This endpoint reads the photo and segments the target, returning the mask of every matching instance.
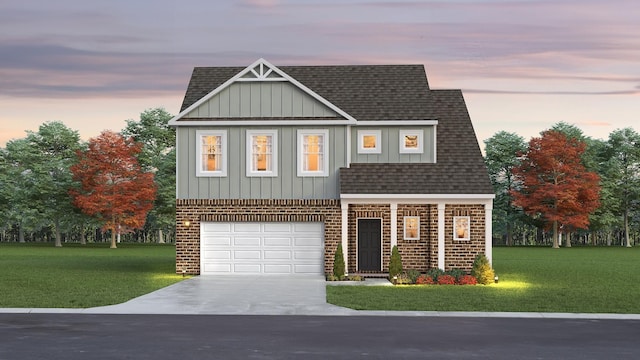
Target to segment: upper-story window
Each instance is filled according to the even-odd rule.
[[[247,176],[277,176],[277,130],[247,130]]]
[[[381,153],[381,130],[358,130],[358,153]]]
[[[423,146],[424,148],[423,139],[423,130],[400,130],[399,135],[400,133],[399,145],[400,143],[399,152],[402,153],[423,153]]]
[[[227,175],[227,166],[226,162],[227,150],[227,146],[226,142],[227,136],[227,132],[223,130],[216,131],[210,130],[200,130],[196,131],[197,151],[197,163],[196,176],[214,176],[223,177]]]
[[[329,149],[328,144],[328,130],[310,130],[306,129],[297,131],[298,139],[298,176],[328,176],[328,161],[329,157],[328,153]]]

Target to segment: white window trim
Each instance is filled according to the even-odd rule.
[[[403,239],[406,240],[420,240],[420,217],[418,216],[404,216],[403,221]],[[407,220],[411,218],[415,218],[417,221],[417,237],[409,237],[407,234]]]
[[[277,130],[246,130],[246,177],[274,177],[278,176],[278,141],[277,137],[278,133]],[[267,135],[272,136],[272,167],[271,171],[253,171],[252,166],[252,137],[257,135]]]
[[[227,130],[196,130],[196,177],[227,177],[227,159],[228,155],[227,150]],[[202,165],[202,143],[201,138],[204,136],[221,136],[221,149],[222,153],[221,160],[221,169],[218,171],[204,171]]]
[[[410,130],[399,130],[399,153],[404,154],[420,154],[424,152],[424,131],[421,129],[414,129]],[[410,148],[406,148],[404,139],[407,135],[411,136],[412,135],[417,136],[418,145],[417,149]]]
[[[453,219],[453,240],[456,241],[466,241],[470,240],[471,224],[471,220],[470,216],[454,216]],[[466,224],[465,229],[466,230],[463,236],[458,236],[458,235],[456,227],[457,226],[459,221],[463,221],[464,224]]]
[[[297,129],[297,177],[328,177],[329,173],[328,169],[329,167],[329,131],[326,129]],[[304,147],[304,135],[322,135],[323,141],[323,171],[308,171],[304,170],[304,153],[303,155]]]
[[[358,153],[363,154],[379,154],[382,152],[381,145],[381,130],[358,130],[357,132],[358,140],[357,138],[358,148]],[[364,136],[376,136],[376,147],[371,149],[372,148],[364,148]]]

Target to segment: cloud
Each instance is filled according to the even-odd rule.
[[[640,90],[623,90],[601,91],[591,91],[593,92],[586,91],[537,91],[515,90],[505,90],[483,89],[462,88],[463,93],[476,94],[500,94],[523,95],[600,95],[598,96],[607,95],[635,95],[640,94]]]

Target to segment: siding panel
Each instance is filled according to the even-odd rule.
[[[313,199],[334,199],[339,197],[338,188],[338,169],[345,166],[344,150],[345,128],[340,126],[330,127],[312,127],[315,129],[325,128],[329,130],[329,177],[297,177],[297,129],[302,127],[275,127],[278,132],[278,177],[246,177],[246,129],[238,127],[222,127],[217,129],[227,130],[227,177],[196,177],[196,130],[211,129],[206,127],[177,128],[178,145],[177,154],[177,197],[183,199],[219,198],[224,199],[294,199],[298,198]]]

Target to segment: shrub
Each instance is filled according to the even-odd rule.
[[[345,272],[345,265],[343,252],[341,243],[339,243],[335,253],[334,256],[333,271],[333,275],[339,279],[340,279],[344,278]]]
[[[407,273],[403,273],[399,275],[398,275],[394,278],[392,278],[392,282],[396,285],[405,285],[412,284],[411,279],[405,274]]]
[[[398,250],[397,246],[393,246],[392,252],[389,265],[389,276],[392,280],[395,276],[397,276],[401,274],[403,270],[401,257]]]
[[[412,284],[415,284],[417,279],[421,274],[420,271],[419,271],[415,269],[408,269],[406,273]]]
[[[427,275],[423,275],[425,274],[418,276],[415,283],[421,285],[431,285],[435,284],[435,283],[432,277]]]
[[[427,271],[426,275],[432,278],[434,282],[438,283],[437,282],[439,276],[444,275],[444,271],[438,268],[432,268]]]
[[[326,276],[326,281],[337,281],[340,279],[334,275],[335,274],[327,273]]]
[[[474,276],[470,275],[463,275],[459,278],[458,279],[458,284],[461,285],[475,285],[477,284],[477,280]]]
[[[466,275],[466,272],[460,269],[458,269],[454,268],[445,272],[445,274],[447,274],[453,276],[456,280],[457,282],[462,276]]]
[[[364,279],[359,275],[349,275],[348,277],[347,275],[347,280],[352,281],[363,281]]]
[[[453,275],[443,274],[445,275],[440,275],[437,280],[437,283],[440,285],[455,285],[456,281],[455,277],[451,276]]]
[[[478,283],[486,285],[493,283],[494,281],[495,274],[487,258],[484,254],[478,254],[475,258],[471,274],[473,276],[476,278]]]

